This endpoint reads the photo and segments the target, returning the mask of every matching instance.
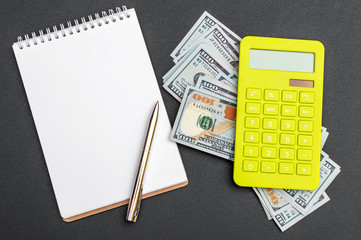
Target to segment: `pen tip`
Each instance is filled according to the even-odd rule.
[[[159,101],[158,99],[155,105],[154,110],[154,111],[159,112]]]

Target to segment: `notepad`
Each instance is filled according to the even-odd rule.
[[[160,100],[160,109],[158,122],[143,183],[143,196],[147,197],[187,185],[187,176],[176,144],[169,140],[170,124],[135,11],[124,7],[113,10],[57,26],[18,39],[13,48],[30,106],[52,183],[61,216],[65,221],[71,221],[119,206],[127,203],[133,187],[150,115],[157,100]]]

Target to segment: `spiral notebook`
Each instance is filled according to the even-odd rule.
[[[150,116],[156,102],[160,100],[159,118],[143,183],[143,197],[148,197],[187,185],[188,181],[176,143],[169,141],[170,124],[141,31],[135,10],[123,8],[113,10],[64,24],[19,38],[17,42],[13,44],[13,48],[30,106],[61,215],[64,221],[71,221],[126,204],[131,194]]]

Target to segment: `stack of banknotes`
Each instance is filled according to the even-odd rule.
[[[164,83],[163,87],[181,103],[171,134],[171,140],[216,156],[230,160],[234,160],[234,151],[237,93],[239,45],[241,38],[219,21],[207,12],[204,12],[171,54],[175,64],[163,77]],[[269,220],[273,219],[282,231],[284,231],[330,200],[325,191],[330,184],[340,171],[340,167],[322,151],[321,156],[320,184],[316,190],[308,191],[281,189],[274,189],[254,188],[254,189]],[[327,128],[322,127],[321,150],[328,136]]]
[[[320,168],[320,181],[319,185],[316,189],[311,191],[301,190],[282,189],[260,188],[252,188],[258,197],[268,219],[271,220],[273,219],[282,232],[286,230],[317,209],[330,200],[329,196],[325,192],[326,189],[340,172],[341,170],[340,166],[333,161],[325,152],[321,150]],[[322,132],[321,149],[327,140],[328,133],[326,128],[322,127]]]
[[[207,12],[204,12],[171,54],[175,64],[163,77],[164,83],[163,87],[174,97],[182,103],[172,132],[172,140],[177,142],[217,156],[232,160],[234,156],[235,120],[237,94],[239,45],[241,38],[219,21]],[[209,111],[210,107],[212,107],[212,111]]]
[[[216,80],[224,83],[230,86],[237,87],[237,73],[240,37],[208,13],[204,12],[202,15],[174,50],[171,55],[175,64],[163,77],[164,83],[163,87],[180,102],[182,100],[187,86],[195,86],[200,76],[208,76]]]

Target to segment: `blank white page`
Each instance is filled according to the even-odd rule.
[[[188,182],[177,145],[169,140],[170,124],[136,15],[134,9],[128,9],[129,19],[122,13],[123,21],[115,15],[115,23],[108,17],[109,23],[105,24],[105,19],[100,19],[101,27],[94,22],[94,28],[87,22],[87,31],[81,25],[79,34],[74,26],[72,36],[66,28],[64,38],[59,30],[57,40],[55,34],[51,34],[52,40],[48,41],[46,35],[44,43],[40,43],[41,37],[36,38],[38,44],[34,46],[33,39],[29,40],[29,48],[25,41],[21,43],[24,47],[20,50],[19,43],[14,43],[13,47],[50,175],[61,216],[67,218],[129,199],[135,179],[146,132],[151,114],[157,100],[160,100],[160,109],[158,122],[145,174],[143,194],[149,193],[182,183]]]

